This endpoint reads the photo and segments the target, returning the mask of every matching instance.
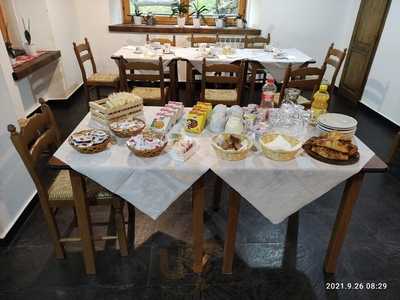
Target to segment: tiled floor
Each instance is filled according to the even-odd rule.
[[[207,174],[206,250],[211,257],[203,276],[197,276],[190,272],[191,260],[191,193],[187,192],[178,200],[155,222],[138,211],[137,220],[135,250],[131,252],[129,257],[121,258],[114,244],[99,244],[96,256],[97,276],[85,276],[81,255],[78,251],[79,245],[69,246],[67,258],[59,261],[54,258],[46,227],[38,206],[21,229],[16,239],[7,247],[0,249],[0,299],[239,299],[399,299],[400,289],[400,201],[399,168],[395,166],[389,173],[370,175],[366,177],[360,198],[355,208],[349,232],[339,262],[336,277],[326,277],[321,269],[343,186],[339,186],[300,211],[299,217],[298,234],[295,226],[288,226],[286,222],[274,226],[246,201],[242,198],[233,275],[221,275],[222,251],[227,214],[226,200],[228,191],[224,188],[222,207],[218,212],[212,210],[211,196],[215,179],[212,174]],[[387,157],[391,139],[397,131],[395,127],[385,122],[364,108],[357,110],[335,98],[333,110],[355,115],[360,122],[358,135],[382,158]],[[84,110],[82,93],[78,92],[69,103],[52,105],[64,136],[73,129],[83,116]],[[327,291],[324,283],[333,281],[347,283],[383,282],[389,284],[386,291],[359,290],[347,291]],[[64,234],[77,233],[71,227],[72,211],[58,211],[57,218]],[[103,209],[93,209],[94,217],[106,220],[109,212]]]

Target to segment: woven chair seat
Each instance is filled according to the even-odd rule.
[[[134,87],[132,91],[134,94],[144,99],[155,100],[161,100],[161,89],[158,87]],[[166,96],[168,88],[166,86],[164,89]]]
[[[56,177],[49,189],[49,200],[52,206],[58,206],[56,202],[64,202],[63,204],[59,203],[61,207],[69,202],[73,205],[73,192],[70,178],[69,171],[65,170],[61,170]],[[115,196],[92,181],[88,179],[86,181],[86,196],[90,201],[103,202],[108,202],[112,200]]]
[[[237,101],[237,90],[235,89],[205,89],[205,101],[209,101],[228,102],[232,102]]]
[[[115,74],[99,73],[94,73],[88,78],[88,82],[101,82],[99,83],[106,82],[111,83],[119,81],[119,76]]]

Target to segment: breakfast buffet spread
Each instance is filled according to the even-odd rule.
[[[101,124],[106,124],[111,132],[105,130],[89,129],[72,134],[69,140],[71,146],[81,153],[95,153],[105,150],[112,140],[111,135],[121,138],[127,138],[126,145],[138,157],[154,157],[162,154],[165,149],[173,160],[185,162],[194,154],[201,143],[196,137],[209,137],[217,158],[230,161],[242,160],[249,156],[252,152],[261,153],[267,158],[277,161],[285,161],[294,159],[301,153],[306,153],[315,159],[330,164],[351,164],[358,161],[359,154],[352,140],[357,128],[357,120],[345,115],[325,113],[320,116],[314,126],[310,124],[311,116],[302,106],[291,103],[283,103],[280,108],[266,108],[251,104],[246,107],[234,106],[230,107],[220,104],[213,108],[211,104],[200,101],[187,112],[181,102],[169,101],[164,107],[160,107],[152,120],[145,120],[143,112],[143,99],[131,93],[115,93],[104,99],[91,104],[91,117]],[[109,113],[99,118],[100,111],[105,111]]]

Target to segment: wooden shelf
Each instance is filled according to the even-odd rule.
[[[224,35],[261,35],[261,30],[253,28],[243,28],[245,29],[234,27],[217,28],[214,26],[203,26],[199,28],[195,28],[192,26],[178,27],[175,25],[152,25],[154,26],[146,25],[122,24],[118,24],[114,25],[109,25],[109,32],[121,32],[144,33],[158,33],[181,34],[189,34],[193,33],[202,34],[216,34],[216,33]]]
[[[29,61],[20,65],[15,68],[12,75],[15,81],[17,81],[26,77],[43,67],[57,60],[61,57],[61,52],[59,51],[48,51],[45,53],[31,61]]]

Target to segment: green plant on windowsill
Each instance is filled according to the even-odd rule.
[[[172,12],[170,16],[176,16],[177,18],[177,23],[179,27],[183,27],[185,26],[186,18],[187,13],[188,15],[189,9],[189,5],[185,4],[181,4],[179,1],[175,2],[171,5],[171,10]]]
[[[174,2],[171,6],[171,11],[172,11],[170,16],[173,17],[171,16],[185,17],[185,15],[187,15],[189,11],[189,5],[185,4],[181,4],[181,3],[177,1],[178,2]]]
[[[136,25],[142,25],[143,18],[143,14],[137,6],[135,6],[134,14],[132,16],[131,14],[133,21],[133,23]]]
[[[236,26],[239,28],[245,28],[247,25],[247,20],[243,17],[245,16],[238,14],[240,15],[237,15],[235,19],[236,21]]]
[[[208,12],[207,6],[203,5],[200,6],[200,5],[198,1],[197,1],[192,5],[193,9],[193,12],[189,15],[192,16],[193,22],[193,26],[197,28],[200,27],[201,23],[201,19],[205,20],[204,19],[204,13]]]

